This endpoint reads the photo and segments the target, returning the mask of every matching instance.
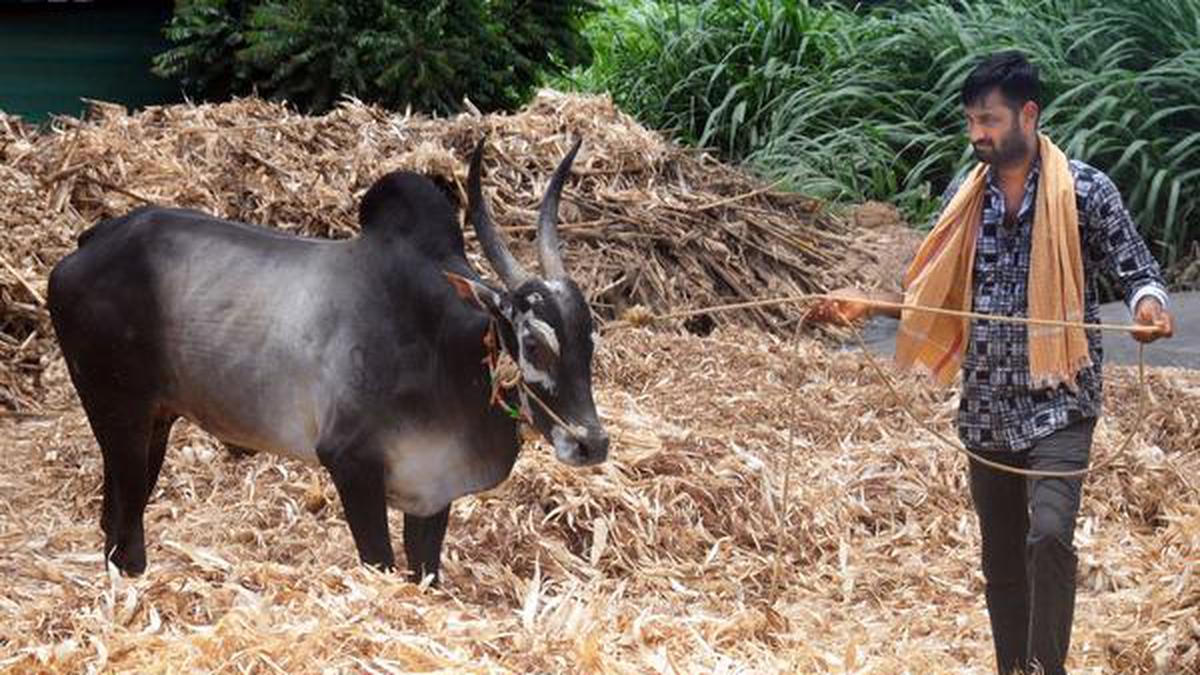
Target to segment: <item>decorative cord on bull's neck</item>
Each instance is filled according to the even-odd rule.
[[[489,405],[501,408],[509,417],[518,422],[531,422],[528,407],[518,388],[523,385],[519,369],[511,359],[504,360],[496,321],[492,319],[487,330],[484,334],[483,343],[485,354],[483,362],[488,371],[489,397]],[[518,390],[519,402],[515,406],[509,399],[513,390]]]
[[[524,381],[520,369],[511,357],[504,359],[496,323],[494,318],[484,336],[485,359],[491,390],[488,404],[500,407],[507,415],[518,423],[533,424],[529,401],[535,402],[550,419],[565,433],[578,440],[583,438],[586,432],[580,431],[577,425],[571,425],[559,415]],[[518,397],[518,404],[514,405],[508,398],[515,391]]]

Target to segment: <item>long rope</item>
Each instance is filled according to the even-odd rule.
[[[882,308],[905,310],[1009,323],[1079,328],[1134,333],[1150,332],[1156,329],[1151,326],[1074,322],[1058,320],[996,315],[867,299],[853,298],[820,293],[811,293],[712,306],[704,308],[684,310],[663,314],[651,314],[646,322],[660,321],[684,318],[711,313],[822,300],[849,302]],[[637,325],[641,320],[619,319],[607,323],[605,327],[619,327],[625,325]]]
[[[913,413],[910,407],[906,405],[892,378],[885,372],[871,352],[857,327],[852,327],[855,335],[870,366],[900,404],[907,416],[929,433],[951,447],[965,454],[972,460],[999,471],[1034,478],[1079,478],[1108,465],[1127,449],[1139,428],[1128,433],[1116,451],[1103,462],[1083,469],[1067,471],[1039,470],[1032,470],[1008,465],[985,458],[960,443],[952,441],[939,431]],[[1144,345],[1139,343],[1138,353],[1139,390],[1137,419],[1144,424],[1146,393],[1144,361]]]
[[[862,298],[851,298],[820,293],[812,293],[713,306],[649,316],[638,320],[617,320],[606,325],[615,327],[690,317],[709,313],[822,300],[852,302],[872,307],[920,312],[1027,325],[1045,325],[1133,333],[1149,332],[1155,330],[1152,326],[1076,322],[998,315],[898,303]],[[1080,478],[1107,465],[1126,450],[1140,428],[1131,431],[1113,454],[1105,461],[1087,468],[1070,471],[1029,470],[990,460],[951,440],[916,415],[905,402],[893,380],[883,369],[867,347],[861,332],[853,323],[847,322],[857,339],[870,366],[900,404],[907,416],[940,441],[983,465],[999,471],[1031,478]],[[1148,397],[1145,377],[1144,344],[1139,343],[1138,362],[1139,397],[1137,418],[1145,425],[1145,403]]]

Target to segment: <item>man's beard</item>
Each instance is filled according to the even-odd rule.
[[[996,145],[973,145],[974,155],[979,161],[993,166],[1002,167],[1012,165],[1027,157],[1029,146],[1025,138],[1020,133],[1018,128],[1014,128],[1011,132],[998,141]]]

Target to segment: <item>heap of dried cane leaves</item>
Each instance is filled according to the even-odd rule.
[[[75,235],[102,218],[120,215],[146,202],[194,208],[225,217],[320,237],[349,237],[357,231],[357,201],[376,178],[401,167],[441,178],[465,201],[466,156],[481,138],[488,137],[484,187],[499,225],[509,230],[519,258],[529,253],[537,203],[556,164],[577,136],[585,141],[564,195],[561,218],[567,265],[601,316],[613,317],[634,306],[659,311],[824,289],[854,280],[856,271],[843,262],[852,230],[809,198],[771,190],[744,173],[670,143],[618,111],[607,98],[564,95],[546,91],[521,112],[511,115],[462,115],[449,120],[396,115],[351,101],[323,116],[302,116],[280,105],[250,99],[219,105],[180,105],[148,109],[133,115],[112,104],[93,103],[88,121],[60,118],[43,134],[0,114],[0,321],[0,406],[16,408],[36,400],[40,373],[52,348],[42,303],[48,269],[74,246]],[[788,330],[804,308],[780,306],[705,317],[693,323],[696,331],[729,322]]]

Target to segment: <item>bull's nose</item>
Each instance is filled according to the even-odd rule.
[[[597,463],[605,461],[607,457],[610,441],[609,433],[602,429],[590,429],[584,443],[587,449],[588,456],[589,460]]]

